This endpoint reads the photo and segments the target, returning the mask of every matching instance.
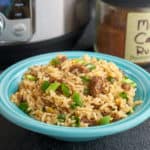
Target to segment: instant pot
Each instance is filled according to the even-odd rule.
[[[91,0],[43,0],[45,1],[39,0],[0,0],[0,62],[1,66],[5,66],[6,64],[10,64],[23,58],[41,53],[50,52],[52,48],[56,50],[61,48],[61,50],[65,49],[69,49],[73,47],[83,32],[90,19],[90,6]]]

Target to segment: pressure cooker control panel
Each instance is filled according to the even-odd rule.
[[[21,42],[25,42],[29,40],[32,37],[34,29],[33,22],[34,18],[33,20],[34,2],[34,0],[0,0],[0,44],[5,42],[7,43],[11,43],[16,42],[14,43]]]

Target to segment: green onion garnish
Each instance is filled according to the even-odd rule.
[[[76,123],[76,127],[79,127],[80,125],[80,118],[79,117],[75,117]]]
[[[106,117],[101,118],[99,122],[100,125],[106,125],[110,123],[111,119],[111,117],[109,116],[104,116]]]
[[[74,103],[72,103],[71,106],[72,109],[74,109],[78,106]]]
[[[21,102],[18,106],[18,108],[22,110],[24,113],[28,113],[28,103],[26,102]]]
[[[82,76],[81,78],[84,83],[89,83],[90,82],[90,78],[86,76]]]
[[[50,63],[51,65],[56,66],[62,63],[60,61],[58,58],[55,58],[51,60]]]
[[[96,69],[96,66],[93,64],[89,63],[85,65],[91,72],[93,70]]]
[[[72,116],[71,119],[74,120],[75,120],[75,122],[72,126],[76,127],[80,127],[80,118],[76,116]]]
[[[58,121],[61,122],[65,122],[66,118],[66,115],[64,114],[59,114],[57,117]]]
[[[121,82],[129,84],[133,87],[136,88],[137,86],[137,84],[132,80],[127,77],[124,77],[123,81]]]
[[[52,82],[46,90],[46,92],[50,93],[48,92],[52,91],[55,91],[59,88],[60,84],[61,83],[55,82],[53,84]]]
[[[110,76],[108,76],[107,79],[109,82],[114,83],[115,80],[116,79]]]
[[[132,113],[130,110],[127,114],[127,115],[131,115]]]
[[[73,101],[72,105],[71,106],[72,109],[74,109],[78,106],[82,107],[83,103],[83,102],[79,94],[80,93],[77,93],[75,92],[72,97]]]
[[[63,93],[66,97],[69,97],[70,95],[70,90],[68,86],[66,85],[68,84],[62,83],[61,85],[61,89]]]
[[[122,92],[118,95],[122,98],[128,100],[128,98],[127,93],[123,92]]]
[[[36,81],[38,79],[36,77],[30,74],[28,74],[24,77],[27,79],[31,81]]]
[[[84,88],[84,92],[82,92],[86,95],[88,95],[90,92],[89,88]]]
[[[44,81],[41,86],[41,89],[44,93],[48,87],[49,87],[50,83],[49,81]]]
[[[85,61],[83,59],[79,58],[74,58],[76,59],[73,59],[75,63],[85,64]]]

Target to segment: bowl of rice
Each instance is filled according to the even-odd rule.
[[[51,53],[37,56],[26,59],[15,64],[10,67],[3,72],[0,77],[0,111],[1,115],[20,127],[58,139],[68,141],[86,141],[109,135],[115,134],[132,128],[138,125],[150,117],[150,108],[150,86],[149,88],[150,77],[149,73],[145,71],[140,67],[128,61],[113,56],[91,52],[74,51],[68,52]]]

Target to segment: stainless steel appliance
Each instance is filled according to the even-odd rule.
[[[32,0],[0,0],[0,44],[10,43],[17,42],[24,42],[30,40],[33,34],[33,17],[33,4],[34,4]]]
[[[31,56],[48,52],[62,50],[70,49],[74,47],[81,36],[83,32],[89,21],[91,13],[90,10],[91,4],[93,0],[0,0],[0,67],[6,67],[11,64],[21,59]]]
[[[5,44],[5,45],[12,44],[17,44],[20,42],[29,42],[31,43],[55,38],[63,36],[69,33],[77,31],[87,23],[89,18],[89,0],[43,0],[45,1],[39,0],[0,0],[0,45]]]

